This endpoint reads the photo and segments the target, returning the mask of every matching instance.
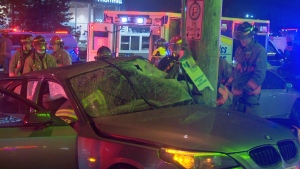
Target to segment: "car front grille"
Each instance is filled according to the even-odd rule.
[[[255,163],[261,167],[271,167],[277,165],[281,162],[280,154],[278,152],[273,146],[267,145],[266,146],[258,147],[255,148],[250,150],[249,153],[249,154],[251,158]]]
[[[298,155],[298,149],[293,140],[285,140],[277,143],[277,144],[279,151],[275,149],[276,148],[270,145],[267,145],[254,148],[249,151],[249,155],[254,162],[261,167],[270,167],[278,165],[281,161],[281,157],[287,163],[291,163],[295,161],[297,159]]]
[[[287,163],[293,162],[294,161],[298,154],[298,150],[294,142],[290,140],[284,140],[286,141],[281,141],[277,143],[277,145],[279,149],[281,155],[284,161]]]

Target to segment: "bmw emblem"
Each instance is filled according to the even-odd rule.
[[[265,139],[270,140],[272,140],[272,137],[268,135],[264,135]]]

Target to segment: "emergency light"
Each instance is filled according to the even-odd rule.
[[[142,18],[137,18],[137,23],[140,24],[144,23],[144,19]]]
[[[122,23],[127,23],[128,22],[128,18],[126,17],[122,17],[121,20]]]

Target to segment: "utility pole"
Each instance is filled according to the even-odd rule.
[[[190,3],[199,3],[199,2],[203,3],[203,12],[202,21],[201,38],[196,38],[200,35],[192,35],[196,37],[190,38],[189,37],[188,41],[192,56],[198,65],[206,76],[208,80],[211,84],[214,90],[214,91],[207,87],[200,92],[202,93],[201,104],[212,106],[216,107],[217,89],[218,74],[219,58],[219,51],[220,27],[222,11],[222,0],[188,0],[189,2],[194,1]],[[188,21],[184,19],[185,25]],[[191,9],[193,6],[191,4]],[[195,25],[198,24],[197,21]],[[182,7],[185,9],[185,6]],[[181,4],[185,4],[184,2]],[[188,32],[188,30],[184,30]],[[187,0],[181,0],[186,1]],[[189,6],[186,7],[189,8]]]

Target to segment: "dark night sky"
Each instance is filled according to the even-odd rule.
[[[295,27],[300,28],[300,0],[223,0],[223,6],[222,13],[224,17],[244,17],[246,13],[253,14],[254,18],[255,19],[270,20],[271,26],[274,30],[282,28],[288,28]],[[181,12],[181,0],[124,0],[127,10],[142,11],[154,11],[177,12]],[[204,0],[204,5],[206,1]]]
[[[171,12],[180,12],[181,6],[181,0],[124,0],[126,4],[126,8],[127,10],[142,11],[147,11],[152,12],[150,11],[157,12],[155,11],[162,12],[160,11]]]

